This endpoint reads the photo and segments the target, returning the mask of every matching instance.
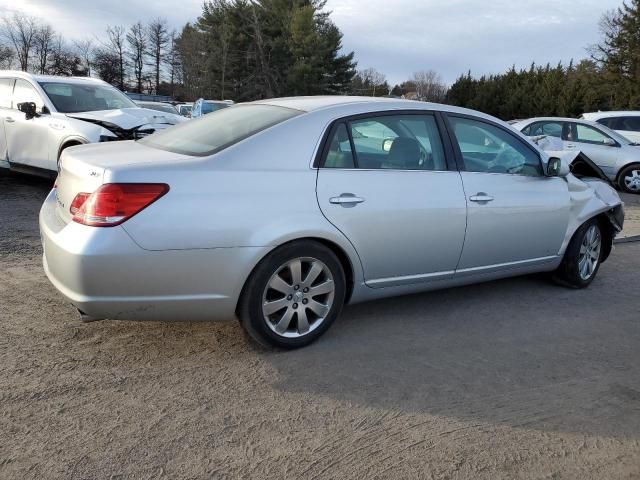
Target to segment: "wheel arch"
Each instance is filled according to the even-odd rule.
[[[79,136],[71,136],[73,137],[68,137],[63,140],[59,145],[57,154],[56,161],[59,162],[62,152],[67,148],[72,146],[81,145],[89,143],[87,139]]]
[[[355,284],[355,279],[356,271],[352,260],[344,248],[334,241],[323,237],[315,236],[304,236],[285,241],[275,246],[261,257],[255,264],[249,273],[246,277],[239,296],[237,298],[235,310],[237,314],[248,283],[253,274],[258,267],[273,251],[289,244],[305,241],[312,241],[320,244],[330,249],[337,257],[343,269],[345,276],[346,289],[345,296],[345,304],[347,304],[352,296]]]
[[[613,241],[615,236],[620,230],[620,226],[618,223],[618,217],[621,213],[621,206],[598,213],[586,219],[578,225],[572,233],[568,241],[571,241],[575,236],[580,228],[587,223],[596,220],[601,230],[603,243],[602,246],[603,249],[601,262],[604,263],[610,255],[613,247]],[[566,249],[562,254],[566,253]]]
[[[618,173],[616,175],[616,179],[615,181],[617,186],[621,185],[620,184],[621,176],[623,171],[630,167],[635,167],[633,166],[640,168],[640,162],[638,161],[633,161],[623,165],[620,169],[619,167]]]
[[[592,218],[596,219],[598,221],[602,234],[603,241],[601,262],[605,262],[611,253],[613,246],[613,241],[618,231],[619,226],[615,224],[616,220],[615,216],[615,212],[607,211],[599,214]]]

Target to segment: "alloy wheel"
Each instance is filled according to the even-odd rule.
[[[578,262],[578,271],[582,280],[588,280],[594,273],[599,263],[601,247],[601,236],[599,228],[595,225],[591,225],[585,234],[581,243]]]
[[[262,304],[262,313],[267,326],[277,335],[288,338],[298,338],[306,335],[320,326],[326,318],[333,305],[335,294],[335,286],[333,277],[328,267],[320,260],[309,257],[301,257],[289,261],[276,270],[269,280],[263,293]]]
[[[623,179],[625,187],[630,191],[640,193],[640,170],[636,169],[630,171],[625,175]]]

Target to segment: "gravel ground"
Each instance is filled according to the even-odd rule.
[[[625,205],[625,222],[624,229],[620,236],[621,237],[640,237],[640,195],[630,194],[622,194],[620,195]]]
[[[258,349],[246,339],[236,323],[214,324],[106,322],[83,324],[48,282],[42,270],[36,215],[49,184],[24,177],[3,175],[0,184],[0,478],[38,479],[49,478],[467,478],[611,479],[640,477],[640,303],[637,293],[640,243],[619,245],[589,290],[571,291],[549,284],[544,277],[535,276],[351,306],[325,337],[307,349],[284,353]]]

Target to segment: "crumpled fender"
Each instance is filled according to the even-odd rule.
[[[588,220],[604,213],[612,226],[611,232],[613,237],[622,230],[624,219],[623,203],[616,190],[603,180],[597,178],[587,177],[579,179],[572,174],[568,174],[565,178],[570,196],[570,223],[560,252],[563,254],[577,229]],[[607,250],[605,257],[609,254]]]

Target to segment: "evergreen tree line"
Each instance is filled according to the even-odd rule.
[[[564,116],[575,117],[587,111],[610,109],[614,106],[614,90],[602,74],[601,70],[594,61],[584,60],[576,65],[537,66],[533,63],[529,69],[517,70],[513,68],[503,74],[484,76],[475,79],[469,73],[458,78],[451,86],[447,94],[447,103],[482,111],[489,114],[506,120],[542,116]]]
[[[590,59],[582,60],[578,64],[537,66],[533,64],[530,68],[518,70],[511,68],[507,73],[473,78],[470,72],[459,77],[450,87],[447,96],[447,103],[479,110],[504,119],[526,118],[536,116],[578,116],[584,112],[600,110],[640,110],[640,0],[624,1],[620,8],[605,13],[600,22],[601,42],[589,47]]]

